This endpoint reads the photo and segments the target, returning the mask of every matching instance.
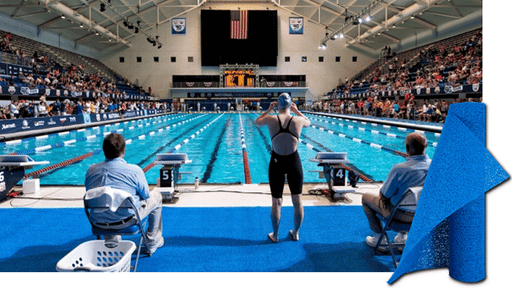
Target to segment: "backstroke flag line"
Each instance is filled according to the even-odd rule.
[[[233,39],[247,39],[248,37],[248,10],[232,10],[234,11],[230,11],[231,19],[230,23],[231,25],[231,31],[230,38]]]
[[[485,279],[485,193],[510,177],[507,173],[485,147],[485,104],[468,102],[451,105],[434,155],[429,169],[400,264],[388,282],[393,283],[403,274],[419,270],[444,267],[449,268],[449,275],[456,280],[464,282],[477,282]]]

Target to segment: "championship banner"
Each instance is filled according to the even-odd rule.
[[[303,34],[304,22],[304,21],[303,17],[290,17],[289,20],[289,34]]]
[[[175,35],[185,35],[186,33],[186,18],[173,18],[172,21],[172,34]]]

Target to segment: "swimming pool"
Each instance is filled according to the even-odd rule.
[[[267,127],[258,127],[253,123],[259,114],[251,113],[210,113],[208,114],[174,114],[118,123],[30,138],[17,143],[2,145],[3,154],[17,153],[30,155],[34,160],[46,160],[56,169],[50,169],[39,175],[41,185],[83,185],[86,171],[90,165],[105,160],[101,149],[103,138],[110,133],[121,133],[127,140],[127,145],[125,158],[128,163],[136,164],[146,170],[146,177],[149,184],[156,184],[161,166],[153,166],[157,154],[169,152],[178,153],[187,153],[192,162],[181,167],[180,172],[187,172],[178,183],[193,183],[196,176],[203,183],[221,184],[226,183],[246,183],[244,168],[243,151],[245,146],[251,183],[268,183],[268,162],[270,158],[271,146],[270,136]],[[374,181],[384,181],[389,171],[394,164],[405,161],[398,153],[405,152],[404,137],[411,132],[403,128],[327,117],[319,115],[308,114],[313,126],[303,130],[298,150],[302,160],[305,182],[325,182],[315,173],[308,172],[321,170],[316,163],[309,161],[320,151],[347,152],[351,167]],[[429,143],[426,152],[432,159],[439,134],[425,132]],[[69,165],[58,164],[74,158],[77,162]],[[42,168],[36,167],[28,173]]]

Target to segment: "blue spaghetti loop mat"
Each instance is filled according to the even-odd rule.
[[[283,207],[279,243],[273,244],[267,238],[267,234],[271,232],[270,207],[186,208],[163,207],[163,234],[166,243],[150,257],[144,256],[139,260],[137,272],[275,272],[279,271],[300,272],[365,272],[394,271],[394,266],[389,255],[374,255],[372,251],[365,243],[365,237],[371,233],[361,206],[307,206],[305,210],[305,217],[298,242],[292,241],[287,232],[293,228],[293,207]],[[0,233],[0,272],[55,272],[56,263],[81,243],[94,239],[83,209],[77,208],[45,208],[41,209],[19,208],[17,209],[0,209],[0,217],[4,219]],[[138,238],[124,238],[138,243]]]
[[[481,103],[461,103],[451,105],[440,139],[427,176],[402,258],[399,266],[387,283],[392,283],[405,273],[424,269],[448,267],[450,276],[455,279],[464,282],[477,282],[485,279],[485,193],[510,177],[485,147],[485,105]]]

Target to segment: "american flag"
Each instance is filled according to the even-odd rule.
[[[231,39],[247,39],[248,37],[248,10],[235,10],[230,12],[231,18],[231,33],[230,35]]]

